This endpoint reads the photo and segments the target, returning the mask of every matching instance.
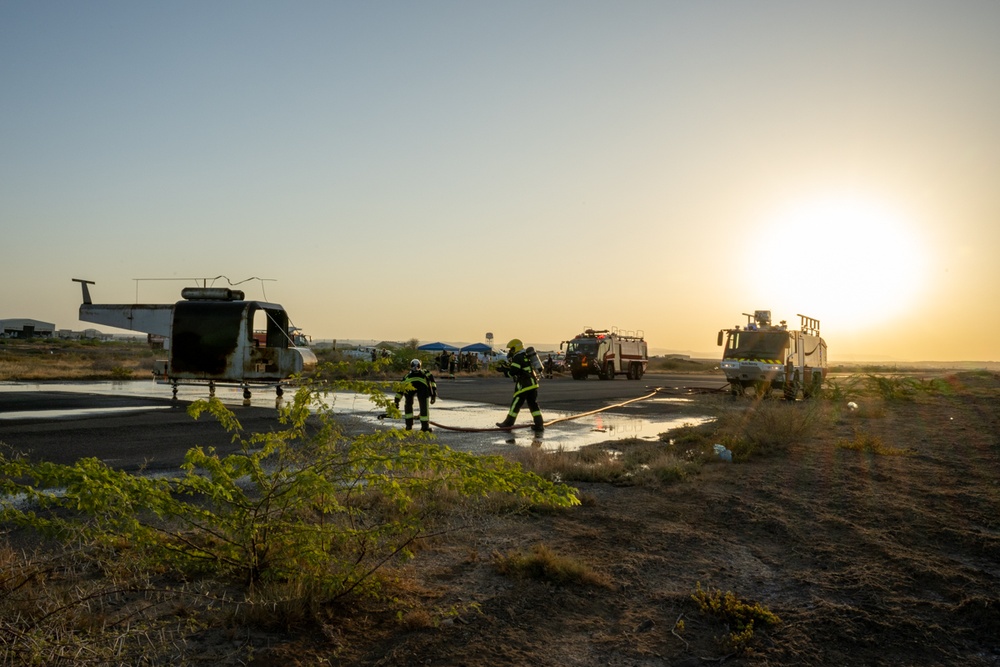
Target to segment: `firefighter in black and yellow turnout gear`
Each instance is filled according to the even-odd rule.
[[[533,418],[533,430],[540,432],[544,430],[543,420],[537,401],[538,387],[537,376],[522,342],[518,339],[513,339],[507,343],[508,353],[508,362],[500,368],[505,376],[512,378],[516,384],[511,405],[505,420],[496,424],[501,428],[508,428],[512,427],[522,406],[527,403]]]
[[[407,383],[411,386],[397,393],[394,402],[398,409],[400,400],[404,398],[404,408],[405,430],[412,430],[414,421],[413,408],[413,401],[415,395],[419,404],[421,431],[431,432],[428,401],[432,404],[436,402],[437,390],[435,379],[431,373],[422,371],[420,359],[413,359],[410,363],[410,371],[402,378],[402,382]]]

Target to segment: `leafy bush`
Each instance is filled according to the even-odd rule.
[[[870,394],[881,397],[886,400],[911,400],[916,392],[913,382],[908,378],[900,376],[888,375],[866,374],[864,378],[864,385]]]
[[[19,455],[0,456],[0,493],[23,502],[0,504],[0,519],[67,540],[127,551],[149,571],[172,572],[181,577],[206,576],[244,585],[249,596],[260,596],[277,590],[326,602],[351,593],[377,592],[377,573],[384,565],[411,557],[414,544],[429,533],[442,510],[442,497],[472,502],[501,492],[533,503],[565,507],[578,504],[574,489],[542,479],[499,457],[483,457],[451,450],[422,435],[396,430],[381,431],[348,439],[342,435],[320,396],[331,389],[363,392],[389,412],[395,409],[389,397],[370,384],[315,380],[304,384],[280,412],[281,431],[246,435],[235,416],[215,398],[190,405],[192,417],[210,413],[230,432],[240,451],[226,456],[196,446],[186,453],[182,475],[172,478],[150,478],[112,469],[96,459],[83,459],[70,466],[31,461]]]
[[[858,395],[857,387],[858,383],[858,376],[850,376],[843,380],[839,380],[828,377],[823,383],[821,395],[825,398],[833,402],[843,402]]]

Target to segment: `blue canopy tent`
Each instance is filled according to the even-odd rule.
[[[441,342],[435,342],[418,346],[417,349],[423,351],[458,351],[460,348]]]
[[[468,345],[461,348],[459,352],[466,352],[489,353],[493,352],[492,347],[486,344],[482,343],[476,343]]]

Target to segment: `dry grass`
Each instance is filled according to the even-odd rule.
[[[521,449],[508,453],[507,457],[519,463],[523,468],[549,480],[563,482],[594,482],[630,485],[648,485],[680,481],[695,473],[700,465],[711,458],[710,447],[704,444],[678,443],[674,441],[647,441],[634,438],[587,446],[575,451],[557,450]],[[707,443],[707,435],[702,439]]]
[[[536,544],[528,554],[518,551],[504,555],[494,554],[494,563],[499,572],[504,574],[535,579],[559,585],[576,584],[588,586],[607,587],[611,585],[610,577],[597,572],[587,564],[575,558],[560,555],[544,544]]]
[[[895,447],[886,444],[881,437],[866,431],[860,428],[856,428],[852,438],[838,440],[836,444],[838,448],[864,452],[876,455],[889,456],[908,456],[913,455],[914,451]]]
[[[526,469],[550,480],[562,482],[598,482],[628,485],[653,485],[670,484],[691,478],[703,465],[720,461],[713,448],[718,443],[731,450],[733,461],[739,463],[755,457],[780,454],[793,444],[806,441],[820,429],[833,423],[837,411],[829,402],[815,401],[789,402],[777,400],[759,400],[748,403],[725,400],[715,405],[716,421],[700,425],[687,425],[661,435],[659,440],[651,441],[634,438],[590,445],[574,451],[534,449],[519,449],[506,455]]]
[[[835,412],[829,403],[818,401],[793,402],[774,400],[757,400],[744,409],[732,409],[720,412],[715,425],[718,442],[733,451],[733,461],[745,461],[753,457],[779,454],[787,450],[790,445],[808,440],[820,429],[832,424]]]
[[[158,355],[163,356],[164,352],[151,350],[146,343],[114,341],[110,342],[82,341],[67,341],[55,339],[40,339],[20,340],[0,339],[0,381],[114,380],[120,380],[146,377],[151,374],[154,362]]]
[[[186,638],[204,629],[203,620],[211,616],[215,595],[196,592],[191,586],[159,583],[155,584],[139,571],[129,571],[127,552],[108,553],[102,550],[69,545],[30,552],[17,550],[4,542],[0,550],[0,665],[93,664],[153,664],[157,659],[170,661]]]

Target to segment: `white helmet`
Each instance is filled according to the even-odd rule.
[[[420,370],[422,365],[420,360],[418,359],[412,359],[410,363],[410,366],[411,370]]]

